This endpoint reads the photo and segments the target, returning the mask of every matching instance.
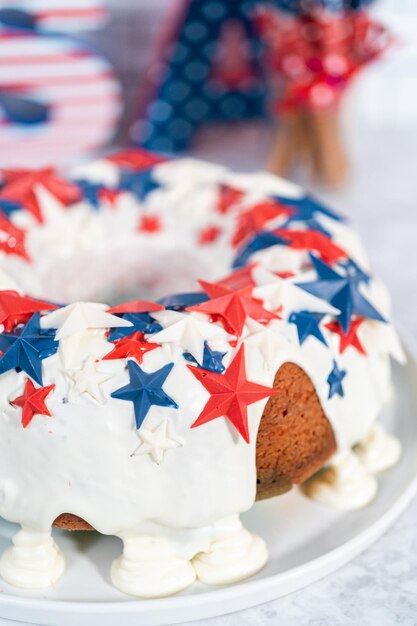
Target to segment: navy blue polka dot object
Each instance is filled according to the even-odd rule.
[[[373,0],[178,0],[178,17],[170,22],[171,40],[157,60],[157,66],[149,69],[150,91],[152,98],[142,116],[142,120],[134,125],[132,132],[133,142],[148,149],[169,152],[180,152],[187,147],[195,130],[203,123],[213,121],[252,119],[267,116],[267,83],[261,63],[263,44],[254,28],[254,10],[263,5],[272,6],[286,12],[300,14],[318,6],[337,12],[348,10],[356,11]]]

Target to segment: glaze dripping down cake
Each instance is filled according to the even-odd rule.
[[[50,534],[53,525],[72,530],[93,529],[123,539],[123,554],[112,564],[112,582],[124,592],[145,597],[168,595],[189,586],[196,578],[210,585],[233,582],[257,572],[267,560],[266,544],[243,527],[238,517],[258,499],[280,494],[303,482],[304,493],[324,503],[351,510],[364,505],[377,494],[376,474],[396,463],[401,445],[375,421],[390,395],[390,358],[404,359],[390,316],[389,298],[383,285],[372,276],[367,258],[357,236],[344,219],[294,185],[266,173],[235,174],[222,167],[190,159],[171,161],[140,151],[124,151],[76,168],[66,178],[51,169],[3,171],[0,192],[0,351],[0,515],[23,526],[0,561],[0,574],[8,583],[30,589],[54,584],[64,569],[64,557]]]

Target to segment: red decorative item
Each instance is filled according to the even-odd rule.
[[[147,215],[142,215],[139,221],[139,225],[138,229],[140,232],[155,233],[161,231],[161,224],[160,220],[157,216]]]
[[[362,11],[331,12],[319,7],[307,8],[304,13],[294,16],[272,7],[264,6],[256,11],[256,22],[259,33],[266,45],[266,60],[271,72],[278,82],[279,99],[274,104],[274,108],[281,113],[291,111],[303,106],[314,109],[327,109],[335,104],[351,80],[363,66],[380,57],[391,40],[384,26],[372,20],[368,14]]]
[[[277,315],[264,309],[251,295],[252,288],[250,286],[238,289],[226,287],[220,283],[210,283],[201,280],[199,282],[203,289],[210,297],[209,301],[188,308],[187,310],[203,313],[210,315],[213,321],[219,320],[223,325],[227,332],[240,337],[242,333],[246,319],[249,317],[256,320],[262,324],[266,324],[273,319],[279,319]]]
[[[360,327],[364,321],[364,318],[359,318],[352,320],[347,333],[345,334],[342,327],[338,321],[332,321],[324,326],[333,333],[339,334],[340,342],[339,350],[341,354],[350,346],[356,349],[362,355],[366,356],[366,352],[357,334]]]
[[[79,200],[81,196],[81,192],[77,186],[56,176],[52,168],[45,168],[38,170],[2,170],[2,177],[5,185],[0,191],[0,199],[6,200],[20,205],[31,213],[38,222],[43,223],[43,218],[40,206],[35,192],[38,185],[45,188],[65,206],[69,205]]]
[[[237,227],[232,239],[232,245],[237,246],[243,241],[263,228],[267,222],[281,215],[291,216],[296,212],[288,206],[283,205],[276,201],[266,201],[255,205],[246,211],[240,214],[238,220]]]
[[[30,262],[30,257],[26,248],[26,233],[23,229],[19,228],[10,222],[0,210],[0,231],[4,237],[0,242],[0,250],[7,254],[19,256],[25,260]]]
[[[198,239],[198,243],[202,245],[213,243],[217,240],[221,233],[221,229],[216,226],[210,226],[200,231]]]
[[[252,271],[256,264],[255,263],[251,263],[240,269],[234,271],[227,276],[223,279],[217,282],[218,285],[231,289],[236,291],[237,290],[249,287],[253,288],[255,284],[252,277]]]
[[[103,360],[109,360],[133,357],[140,365],[143,361],[143,355],[161,346],[157,343],[146,342],[144,333],[137,331],[125,337],[124,337],[119,340],[114,342],[114,347],[111,352],[110,352],[103,357]]]
[[[277,390],[247,380],[245,365],[245,355],[243,343],[227,370],[222,374],[216,373],[189,365],[187,367],[211,395],[199,417],[190,427],[194,428],[207,423],[219,417],[226,417],[233,425],[246,442],[250,442],[247,408],[249,405],[278,393]]]
[[[303,230],[277,229],[273,232],[287,241],[290,247],[295,249],[312,251],[317,252],[321,259],[330,265],[342,259],[346,259],[348,255],[342,248],[338,246],[326,235],[316,230]]]
[[[152,302],[143,300],[134,301],[117,305],[108,309],[107,312],[112,314],[135,313],[146,313],[156,311],[164,310],[163,306],[157,303]]]
[[[235,188],[231,186],[222,184],[219,188],[217,203],[217,209],[221,214],[225,214],[234,206],[235,206],[241,202],[245,194],[242,190]]]
[[[59,307],[50,303],[23,296],[16,292],[10,290],[0,291],[0,324],[4,324],[4,329],[7,333],[13,331],[16,325],[20,323],[26,323],[33,313],[43,311],[59,309]]]
[[[146,170],[160,163],[167,161],[168,159],[158,156],[145,150],[137,149],[132,150],[127,150],[121,151],[107,157],[107,160],[112,162],[122,167],[125,167],[134,171],[139,171]]]
[[[23,395],[20,396],[11,401],[12,405],[22,408],[21,424],[25,429],[33,419],[34,415],[40,415],[51,416],[51,414],[45,403],[47,397],[56,386],[52,385],[36,388],[30,379],[27,379],[25,386]]]

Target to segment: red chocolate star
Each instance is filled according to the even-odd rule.
[[[321,259],[325,262],[331,265],[341,259],[345,259],[348,256],[342,248],[333,243],[331,239],[319,231],[311,230],[302,231],[286,229],[281,228],[272,232],[288,241],[288,245],[292,248],[317,252]]]
[[[0,198],[20,204],[33,215],[38,222],[43,222],[43,218],[38,200],[35,191],[37,185],[41,185],[47,189],[50,193],[66,206],[79,200],[81,195],[79,188],[74,184],[59,178],[54,172],[52,168],[45,168],[37,170],[3,170],[3,179],[5,183],[4,187],[0,191]]]
[[[228,185],[223,184],[219,186],[219,189],[216,209],[222,214],[226,214],[230,209],[241,201],[245,195],[243,191]]]
[[[238,352],[223,375],[190,365],[186,366],[211,395],[199,417],[191,426],[191,429],[223,416],[229,420],[247,443],[250,441],[248,421],[247,407],[258,401],[276,394],[277,390],[247,380],[245,367],[244,344],[242,344]]]
[[[281,215],[285,215],[289,216],[294,214],[294,210],[275,201],[266,201],[255,205],[248,210],[240,214],[238,220],[236,230],[232,239],[232,246],[238,246],[244,240],[262,229],[267,222]]]
[[[162,227],[161,222],[158,216],[154,215],[155,216],[149,215],[142,215],[139,222],[138,230],[142,232],[155,233],[160,231]]]
[[[30,379],[27,379],[25,386],[23,395],[20,396],[11,401],[12,405],[22,408],[22,413],[21,422],[24,428],[28,426],[34,415],[42,415],[51,416],[51,414],[45,403],[46,398],[56,385],[52,385],[36,388]]]
[[[19,256],[25,260],[30,262],[30,258],[25,246],[26,233],[23,229],[19,228],[9,221],[5,215],[0,210],[0,230],[4,238],[0,242],[0,250],[7,254],[7,255],[12,254]]]
[[[26,323],[33,313],[40,311],[53,310],[60,308],[50,303],[24,296],[14,291],[8,290],[0,291],[0,324],[3,324],[6,332],[11,332],[18,323]]]
[[[114,342],[114,347],[111,352],[110,352],[103,357],[103,360],[110,360],[130,357],[134,357],[140,365],[143,361],[144,354],[161,346],[157,343],[146,342],[144,334],[136,330],[135,332]]]
[[[165,162],[168,159],[157,156],[145,150],[137,149],[127,150],[121,151],[107,157],[107,160],[122,167],[126,167],[135,171],[145,170],[159,163]]]
[[[163,306],[157,303],[152,302],[143,300],[134,301],[117,305],[108,309],[107,312],[112,314],[131,313],[145,313],[157,311],[164,310]]]
[[[218,285],[229,288],[229,289],[238,290],[247,287],[254,287],[255,283],[252,277],[252,271],[256,264],[252,263],[240,269],[234,271],[227,276],[223,279],[217,282]]]
[[[251,286],[238,289],[233,289],[224,286],[219,283],[210,283],[203,281],[198,281],[211,300],[188,308],[187,310],[200,312],[210,315],[213,322],[219,320],[223,325],[226,331],[239,337],[241,336],[246,319],[249,317],[256,320],[261,324],[265,324],[274,319],[279,319],[276,314],[266,310],[251,296]]]
[[[216,226],[210,226],[200,231],[198,238],[198,243],[201,245],[210,244],[217,240],[221,233],[221,229]]]
[[[350,346],[356,349],[362,355],[366,356],[366,352],[357,334],[359,328],[364,321],[364,318],[359,318],[351,321],[349,328],[345,335],[342,327],[338,321],[332,321],[324,326],[333,333],[338,334],[340,338],[340,343],[339,350],[341,354]]]

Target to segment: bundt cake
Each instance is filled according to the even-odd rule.
[[[375,422],[390,393],[390,357],[404,358],[390,319],[389,300],[384,286],[371,276],[368,261],[355,233],[340,216],[292,184],[266,173],[234,174],[222,167],[186,158],[173,161],[141,151],[123,151],[76,168],[66,178],[51,169],[3,171],[0,192],[0,406],[0,515],[23,526],[0,561],[0,575],[10,584],[30,588],[52,585],[63,572],[64,559],[51,534],[51,525],[70,530],[94,530],[123,538],[124,552],[112,565],[112,582],[124,592],[146,597],[168,595],[186,587],[197,578],[211,585],[232,582],[258,571],[267,560],[266,544],[243,528],[238,516],[259,499],[281,494],[300,482],[306,495],[348,510],[365,505],[377,491],[376,473],[396,463],[401,445]]]

